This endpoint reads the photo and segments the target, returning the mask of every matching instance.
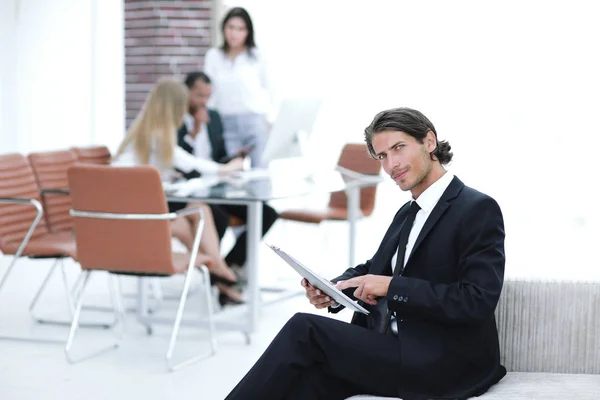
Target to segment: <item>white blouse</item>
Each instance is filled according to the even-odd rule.
[[[223,116],[250,113],[254,113],[266,115],[268,119],[272,120],[274,116],[274,94],[264,57],[257,48],[252,49],[252,57],[247,51],[243,51],[233,59],[229,58],[221,49],[211,48],[205,55],[204,70],[211,80],[213,88],[211,97],[209,101],[209,108],[214,108]]]
[[[196,171],[202,174],[213,175],[219,172],[220,165],[211,160],[197,158],[180,147],[176,145],[173,160],[173,167],[177,168],[185,173]],[[110,163],[114,166],[128,167],[142,165],[135,151],[134,147],[130,144],[125,151]],[[174,171],[171,169],[165,169],[158,161],[155,151],[152,151],[149,159],[148,164],[158,169],[161,174],[162,181],[168,181],[173,177]]]

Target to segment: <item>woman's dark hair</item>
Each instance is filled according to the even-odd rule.
[[[437,141],[437,133],[434,126],[428,118],[420,112],[416,110],[408,108],[396,108],[383,111],[377,114],[370,125],[365,130],[365,140],[370,155],[376,159],[376,154],[372,144],[372,139],[374,135],[383,131],[401,131],[415,138],[419,143],[423,143],[424,139],[429,131],[433,132],[436,138],[436,149],[430,154],[431,160],[437,160],[443,165],[448,164],[452,159],[453,155],[450,144],[446,141]]]
[[[252,53],[252,49],[256,47],[254,37],[254,33],[253,24],[249,14],[244,8],[240,7],[234,7],[226,14],[223,20],[221,25],[221,29],[223,36],[223,43],[221,49],[225,52],[229,51],[229,46],[226,40],[225,35],[225,27],[228,21],[232,18],[237,17],[241,18],[244,22],[246,26],[247,30],[247,36],[245,42],[246,48],[251,55]]]

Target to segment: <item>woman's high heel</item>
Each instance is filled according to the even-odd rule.
[[[221,306],[230,305],[240,305],[245,303],[245,301],[235,299],[226,294],[222,293],[220,293],[218,299]]]
[[[214,274],[213,272],[209,272],[210,280],[212,285],[219,283],[230,287],[237,285],[237,281],[233,281],[226,278],[222,276]]]

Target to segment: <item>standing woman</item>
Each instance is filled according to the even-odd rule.
[[[204,69],[213,82],[213,89],[208,108],[216,109],[222,117],[224,128],[224,137],[227,153],[231,155],[244,146],[252,148],[250,155],[252,167],[266,167],[262,163],[261,158],[269,133],[269,116],[273,108],[273,94],[264,57],[256,47],[252,21],[247,11],[239,6],[228,11],[222,22],[223,45],[219,48],[212,48],[206,53]]]

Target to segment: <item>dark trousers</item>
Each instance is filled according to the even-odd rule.
[[[397,381],[399,374],[400,357],[397,337],[382,334],[361,327],[318,315],[298,313],[288,321],[253,367],[226,398],[228,400],[256,399],[267,400],[289,400],[312,399],[341,400],[356,394],[368,394],[393,397],[398,395]]]
[[[210,204],[217,231],[221,239],[230,223],[230,216],[236,217],[245,222],[247,221],[247,205]],[[225,258],[225,260],[229,265],[236,264],[241,266],[245,264],[247,251],[247,233],[245,230],[238,238],[234,246]],[[271,207],[263,202],[262,235],[264,236],[278,218],[278,213]]]

